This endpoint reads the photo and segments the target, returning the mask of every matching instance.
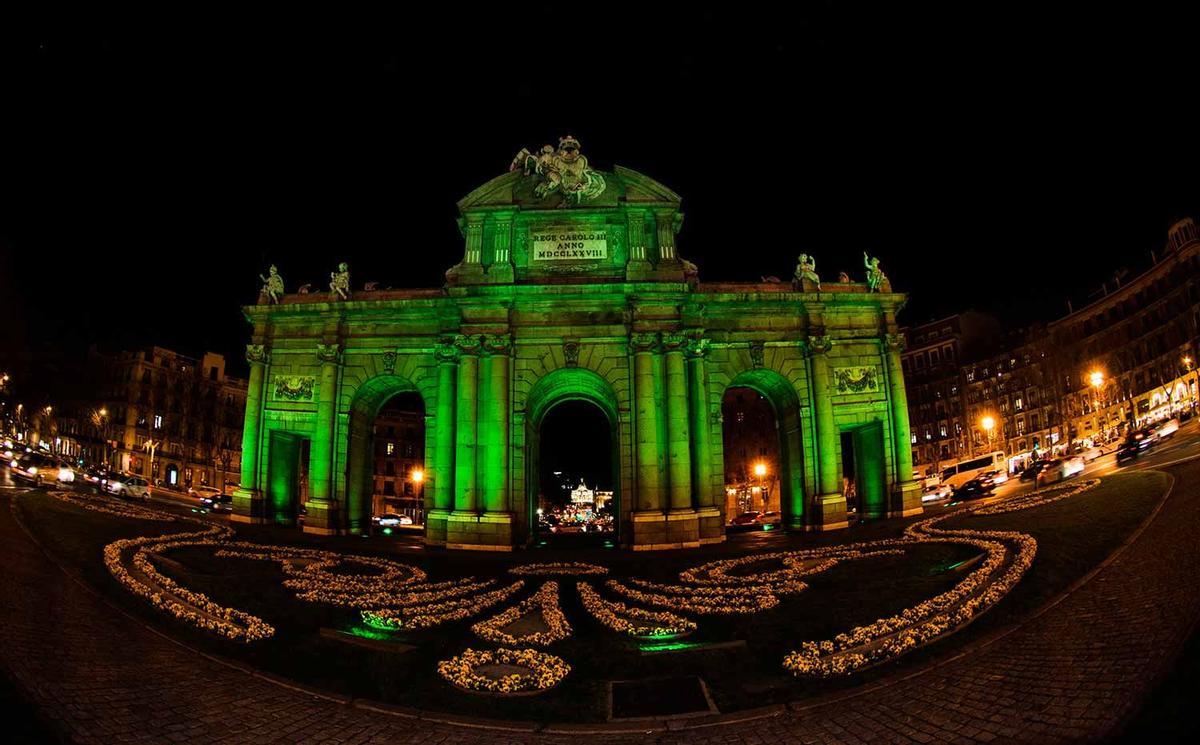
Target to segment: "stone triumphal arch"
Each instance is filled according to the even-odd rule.
[[[741,283],[700,281],[696,267],[677,255],[675,240],[683,219],[677,194],[629,168],[593,171],[570,137],[536,155],[522,150],[510,169],[458,202],[464,250],[443,288],[396,290],[351,287],[346,266],[335,272],[328,291],[287,294],[274,272],[258,304],[244,308],[253,327],[240,489],[236,492],[234,520],[291,522],[305,506],[304,530],[319,533],[360,532],[370,525],[372,420],[383,405],[396,394],[414,395],[423,407],[425,542],[463,549],[505,549],[529,543],[537,490],[538,439],[542,419],[564,400],[584,400],[600,408],[610,425],[619,542],[635,550],[686,547],[724,540],[725,513],[721,397],[730,386],[751,387],[771,403],[779,433],[781,508],[789,530],[827,530],[847,526],[843,460],[852,446],[863,516],[884,517],[920,513],[920,493],[912,479],[910,438],[895,316],[905,297],[892,291],[877,264],[867,266],[867,283],[819,281],[812,260],[804,256],[792,282]]]

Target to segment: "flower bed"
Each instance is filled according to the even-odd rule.
[[[950,590],[891,616],[820,642],[804,641],[800,649],[785,656],[783,666],[794,674],[827,677],[847,674],[898,656],[963,627],[994,605],[1015,587],[1031,566],[1037,551],[1037,541],[1029,534],[1006,531],[948,530],[935,527],[940,523],[957,515],[952,513],[921,521],[908,527],[903,540],[892,543],[937,542],[972,546],[984,552],[984,561]],[[1095,479],[1067,487],[1055,486],[998,503],[968,509],[966,514],[979,515],[1001,514],[1048,504],[1088,491],[1101,482]]]
[[[448,600],[444,602],[396,609],[380,608],[360,611],[363,621],[371,625],[392,628],[423,629],[472,616],[505,600],[524,586],[524,580],[518,580],[510,585],[488,592],[464,598]]]
[[[532,649],[515,650],[506,648],[478,651],[468,648],[458,656],[438,663],[438,673],[451,684],[465,691],[510,694],[528,691],[539,692],[547,690],[557,685],[569,674],[571,667],[559,657]],[[529,673],[504,675],[497,677],[483,675],[477,672],[479,668],[490,665],[509,666],[527,669]]]
[[[779,604],[778,597],[764,587],[736,588],[719,588],[726,591],[720,595],[712,592],[717,588],[664,585],[643,581],[631,580],[629,585],[615,580],[608,580],[605,585],[611,590],[633,600],[649,605],[706,615],[749,614],[773,608]],[[641,589],[631,586],[635,581],[652,589]]]
[[[119,540],[107,545],[103,552],[105,565],[114,578],[127,589],[173,617],[197,628],[215,633],[231,640],[249,642],[268,638],[274,634],[274,628],[256,616],[218,604],[203,594],[186,589],[157,570],[148,556],[183,547],[220,545],[229,532],[227,528],[214,527],[207,530],[170,536],[158,536]],[[128,570],[122,560],[125,550],[133,550],[131,564],[143,577],[138,577]]]
[[[472,625],[472,631],[482,639],[501,644],[513,645],[522,644],[533,644],[545,646],[570,636],[573,631],[559,605],[558,586],[556,582],[551,581],[545,583],[532,597],[487,620]],[[548,628],[546,632],[537,632],[517,637],[503,630],[522,616],[540,610],[541,618]]]
[[[623,603],[604,599],[588,583],[580,582],[577,587],[582,603],[587,611],[602,624],[614,631],[638,638],[659,638],[689,634],[697,629],[695,622],[672,613],[661,611],[651,611],[629,606]]]
[[[713,561],[681,572],[678,578],[685,583],[704,585],[784,585],[794,582],[803,589],[804,582],[795,582],[798,578],[823,572],[845,560],[869,558],[886,555],[903,554],[901,550],[882,550],[865,552],[843,547],[755,554],[729,559]],[[732,570],[772,560],[780,560],[786,568],[745,575],[730,575]]]
[[[604,566],[582,562],[544,562],[517,566],[509,569],[509,573],[519,576],[543,576],[547,575],[572,576],[603,575],[610,571]]]

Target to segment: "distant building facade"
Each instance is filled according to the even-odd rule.
[[[226,375],[224,356],[210,352],[196,359],[158,346],[112,356],[93,350],[87,364],[88,381],[57,417],[60,452],[93,463],[106,463],[113,469],[140,474],[164,486],[182,489],[205,484],[219,488],[236,485],[240,471],[240,451],[247,381]],[[154,443],[153,467],[148,443]]]
[[[1193,220],[1185,217],[1170,228],[1165,246],[1150,268],[1132,280],[1104,292],[1104,297],[1048,325],[1049,344],[1055,349],[1055,386],[1072,440],[1101,439],[1118,434],[1128,424],[1140,426],[1178,413],[1181,409],[1194,407],[1197,400],[1197,341],[1200,335],[1200,232]]]
[[[425,515],[423,486],[424,474],[424,414],[419,412],[390,410],[386,408],[377,415],[374,426],[375,458],[374,481],[374,515],[389,513],[408,515],[417,525],[424,524]]]
[[[1051,323],[1002,334],[994,324],[980,323],[979,314],[966,313],[905,329],[907,346],[902,361],[909,403],[914,470],[934,473],[945,465],[996,450],[1004,450],[1011,470],[1021,469],[1037,452],[1053,454],[1118,438],[1130,426],[1140,426],[1175,415],[1200,403],[1197,372],[1200,326],[1200,231],[1190,218],[1171,226],[1165,248],[1147,271],[1112,289],[1103,288],[1103,297]],[[991,431],[982,425],[990,419]]]

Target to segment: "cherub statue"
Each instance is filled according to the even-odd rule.
[[[866,252],[864,252],[864,264],[867,270],[867,283],[869,292],[882,292],[883,285],[887,282],[887,278],[883,271],[879,268],[879,258],[870,258]]]
[[[821,290],[820,280],[815,271],[815,259],[803,253],[798,256],[798,263],[794,273],[793,284],[797,287],[803,287],[803,280],[808,280],[815,284],[818,290]]]
[[[350,283],[350,276],[347,263],[343,262],[339,263],[337,272],[331,272],[331,279],[330,284],[331,296],[335,299],[348,300],[351,294]]]
[[[848,273],[844,271],[839,272],[838,282],[840,283],[847,284],[851,282],[851,279]]]
[[[278,304],[282,295],[284,294],[284,283],[275,265],[271,265],[269,269],[269,276],[263,277],[260,273],[260,279],[263,281],[264,285],[260,293],[260,297],[265,295],[270,304]]]

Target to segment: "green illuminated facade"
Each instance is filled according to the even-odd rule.
[[[796,531],[846,527],[842,461],[844,444],[852,444],[861,510],[870,518],[920,513],[920,493],[912,477],[909,427],[895,315],[905,296],[854,283],[792,284],[699,282],[695,267],[677,256],[674,242],[682,222],[679,197],[658,182],[619,166],[612,172],[588,172],[587,189],[547,191],[542,173],[510,172],[483,185],[458,203],[465,248],[444,289],[356,292],[346,301],[326,293],[285,295],[278,304],[261,303],[244,309],[253,327],[240,489],[235,496],[235,520],[294,522],[301,488],[307,488],[306,532],[364,532],[371,520],[372,424],[377,411],[397,392],[417,392],[425,404],[426,543],[451,548],[505,550],[530,541],[539,490],[539,430],[545,415],[563,401],[583,400],[598,406],[610,423],[618,543],[634,549],[679,548],[723,540],[725,526],[721,402],[730,385],[755,388],[773,404],[780,436],[783,522]],[[299,464],[306,450],[309,467],[302,487]]]

